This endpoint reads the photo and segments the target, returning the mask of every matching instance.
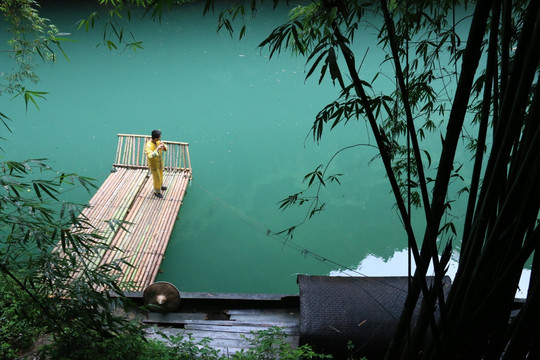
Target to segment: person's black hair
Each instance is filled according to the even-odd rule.
[[[161,131],[157,130],[153,130],[151,134],[152,138],[152,139],[156,139],[160,137],[161,135]]]

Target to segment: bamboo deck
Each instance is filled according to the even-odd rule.
[[[164,141],[168,147],[168,151],[164,153],[164,178],[163,185],[168,187],[162,199],[153,195],[153,183],[151,174],[147,167],[147,160],[144,150],[144,144],[150,139],[146,136],[119,134],[116,159],[111,173],[89,202],[89,206],[79,216],[89,222],[91,226],[81,232],[96,232],[103,237],[104,248],[95,251],[90,266],[100,266],[108,263],[119,262],[121,270],[113,274],[119,277],[119,283],[124,291],[142,291],[155,280],[186,192],[187,186],[192,177],[192,172],[187,143]],[[122,222],[122,226],[112,226],[111,222]]]

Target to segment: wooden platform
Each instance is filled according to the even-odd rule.
[[[147,338],[168,342],[163,333],[168,337],[175,336],[181,336],[185,339],[191,337],[196,344],[206,338],[209,346],[217,350],[222,354],[229,355],[253,347],[249,340],[255,337],[253,333],[273,327],[279,327],[287,336],[285,340],[293,348],[298,347],[299,339],[299,297],[295,295],[263,294],[198,293],[189,293],[181,292],[181,307],[178,313],[156,313],[148,312],[143,320],[144,323],[153,325],[147,329]]]
[[[147,166],[147,159],[143,148],[149,138],[145,136],[119,134],[116,158],[111,173],[89,202],[89,206],[83,211],[80,217],[92,225],[86,229],[73,229],[73,231],[96,232],[104,237],[103,242],[108,246],[96,252],[91,267],[122,260],[126,262],[120,266],[122,271],[118,273],[120,286],[127,291],[141,291],[155,280],[182,203],[188,184],[192,177],[192,173],[187,143],[164,141],[168,147],[168,151],[164,153],[164,184],[168,189],[164,192],[164,198],[160,199],[153,195],[153,181]]]

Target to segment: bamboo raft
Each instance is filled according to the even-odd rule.
[[[167,186],[163,200],[153,195],[153,181],[147,165],[147,159],[144,149],[149,137],[140,135],[119,134],[116,158],[111,173],[89,202],[89,206],[83,210],[79,217],[91,225],[83,229],[71,229],[82,234],[94,232],[102,236],[103,246],[93,250],[89,266],[95,267],[110,263],[118,263],[122,271],[116,271],[112,274],[118,277],[118,282],[124,291],[141,291],[155,281],[189,182],[193,178],[189,154],[188,143],[168,141],[164,141],[169,149],[163,154],[164,166],[163,186]]]

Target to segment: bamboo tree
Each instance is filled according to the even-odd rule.
[[[538,182],[536,174],[539,165],[531,154],[537,154],[536,129],[530,119],[537,118],[531,87],[537,80],[539,63],[536,33],[537,4],[529,1],[516,2],[483,0],[477,2],[462,59],[461,69],[445,134],[432,194],[428,194],[419,146],[404,73],[401,69],[404,40],[394,30],[392,13],[384,0],[379,4],[385,20],[384,28],[399,86],[406,126],[411,134],[415,175],[419,181],[427,224],[421,250],[415,250],[415,242],[409,242],[418,267],[404,309],[403,315],[387,355],[389,359],[421,356],[425,358],[496,358],[501,356],[507,344],[518,342],[513,334],[524,330],[518,324],[527,322],[521,319],[510,329],[508,323],[514,294],[523,266],[536,247],[538,204],[534,184]],[[390,139],[378,124],[373,108],[374,101],[363,91],[367,83],[360,78],[349,43],[353,37],[355,23],[354,16],[363,13],[356,6],[337,1],[321,1],[319,8],[296,12],[311,16],[307,22],[295,20],[275,30],[261,45],[270,47],[271,55],[290,45],[313,62],[308,78],[325,58],[321,73],[329,72],[332,80],[340,84],[343,96],[349,99],[351,88],[357,93],[359,106],[354,116],[365,116],[373,133],[408,236],[413,233],[406,221],[410,215],[406,208],[391,162],[394,155]],[[435,250],[444,212],[448,205],[448,191],[458,144],[474,92],[481,94],[478,106],[480,123],[476,143],[476,155],[462,242],[462,250],[459,269],[444,310],[441,280],[445,265],[445,253],[440,254]],[[322,124],[334,118],[333,127],[344,118],[348,120],[352,100],[326,107],[312,128],[317,141],[322,135]],[[434,325],[435,299],[423,285],[429,261],[435,263],[437,303],[441,307],[440,318]],[[422,312],[412,338],[409,334],[409,322],[421,292],[427,310]],[[484,174],[481,173],[490,119],[493,124],[494,141]],[[478,78],[479,61],[484,48],[486,28],[489,35],[489,47],[485,74]],[[335,49],[339,50],[352,83],[349,88],[344,82]],[[509,56],[514,45],[513,33],[521,34],[515,56]],[[287,206],[298,201],[297,194],[282,204]],[[536,301],[527,298],[527,314]],[[499,24],[502,24],[501,46],[498,50]],[[426,321],[431,324],[431,335],[426,334]],[[318,33],[306,29],[320,25]],[[502,57],[498,62],[497,53],[501,48]],[[525,15],[522,27],[519,18],[521,14]],[[538,266],[535,254],[535,280]],[[512,13],[519,16],[511,22]]]

